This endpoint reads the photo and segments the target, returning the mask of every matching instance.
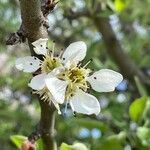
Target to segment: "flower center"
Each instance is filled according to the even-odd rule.
[[[80,83],[84,82],[84,80],[86,76],[86,74],[85,69],[79,69],[77,66],[76,68],[68,70],[68,77],[72,83]]]
[[[68,85],[66,91],[66,99],[68,99],[73,96],[77,89],[81,89],[85,91],[87,91],[88,87],[88,85],[86,81],[86,77],[89,75],[90,71],[89,69],[81,68],[77,66],[71,66],[70,69],[67,69],[63,72],[58,75],[58,79],[59,78],[63,80],[68,81]]]
[[[42,73],[48,73],[54,69],[60,66],[61,66],[61,64],[59,58],[53,57],[46,55],[46,56],[43,61],[41,67]]]

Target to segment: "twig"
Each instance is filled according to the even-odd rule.
[[[53,11],[55,7],[59,1],[53,0],[42,0],[42,4],[41,9],[44,16],[45,17],[52,11]]]
[[[42,26],[45,26],[48,30],[49,26],[48,23],[47,16],[53,9],[54,11],[55,6],[57,5],[58,1],[54,0],[42,0],[41,3],[41,10],[43,15],[41,15],[41,17],[40,22],[37,22],[44,25]],[[10,33],[6,41],[6,45],[15,45],[19,43],[22,43],[26,42],[27,34],[26,36],[27,32],[24,28],[22,23],[21,25],[17,32],[13,33]]]
[[[26,40],[25,32],[22,25],[21,25],[19,29],[16,33],[10,33],[10,34],[7,39],[6,41],[6,45],[15,45],[19,43],[24,43]]]

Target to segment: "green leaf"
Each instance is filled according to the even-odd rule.
[[[125,0],[115,0],[114,5],[115,5],[115,9],[118,13],[119,12],[123,11],[126,7],[126,5]]]
[[[142,97],[138,99],[137,99],[133,102],[132,103],[129,108],[129,112],[130,118],[134,121],[138,122],[141,118],[143,114],[146,104],[147,101],[147,97]]]
[[[144,127],[139,127],[137,130],[137,135],[140,140],[141,140],[143,145],[148,146],[149,145],[150,147],[150,128]]]
[[[74,143],[72,147],[72,150],[88,150],[86,146],[82,143]]]
[[[24,141],[27,140],[27,137],[20,135],[14,135],[10,137],[11,141],[15,144],[18,149],[21,149],[21,147]]]
[[[40,139],[36,142],[37,144],[37,150],[43,150],[43,143],[42,139]]]
[[[60,149],[61,150],[72,150],[71,146],[65,143],[62,143]]]
[[[82,143],[74,143],[73,145],[69,145],[65,143],[62,143],[60,149],[61,150],[88,150],[86,146]]]

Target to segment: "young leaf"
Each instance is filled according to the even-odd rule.
[[[61,150],[72,150],[71,146],[65,143],[62,143],[60,149]]]
[[[125,0],[115,0],[114,4],[115,6],[116,11],[119,12],[123,11],[125,9],[126,5]]]
[[[129,108],[129,112],[130,118],[134,121],[138,122],[141,118],[143,114],[146,104],[147,100],[147,97],[142,97],[133,101]]]
[[[150,147],[150,128],[144,127],[139,127],[137,130],[137,135],[140,140],[141,140],[143,145],[149,145]]]
[[[36,142],[37,144],[37,150],[44,150],[43,147],[43,143],[42,139],[40,139]]]
[[[27,140],[27,137],[20,135],[14,135],[10,137],[11,141],[15,144],[18,149],[21,149],[21,147],[23,143],[23,142]]]

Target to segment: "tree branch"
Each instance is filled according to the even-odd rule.
[[[102,35],[103,39],[104,42],[108,53],[114,60],[118,65],[124,76],[128,78],[128,79],[132,81],[134,80],[134,76],[137,76],[142,82],[143,83],[147,85],[150,85],[150,80],[136,65],[132,60],[124,51],[119,41],[116,37],[116,36],[109,22],[109,20],[108,18],[100,17],[94,17],[94,16],[90,18],[92,18],[98,30]]]
[[[40,38],[44,38],[48,37],[47,30],[43,23],[43,19],[44,21],[45,19],[41,10],[41,1],[39,0],[20,0],[21,14],[22,20],[22,24],[24,28],[24,31],[30,47],[31,54],[34,55],[35,55],[33,48],[31,44],[34,41]],[[55,114],[54,116],[55,109],[53,105],[51,104],[50,106],[49,104],[45,102],[40,100],[40,98],[39,97],[39,101],[41,109],[41,118],[38,126],[36,130],[29,138],[30,141],[37,140],[41,136],[44,144],[44,150],[55,150],[57,149],[55,145],[54,138],[54,130]]]
[[[37,21],[39,25],[40,23],[48,29],[49,27],[48,23],[47,16],[52,10],[54,10],[55,7],[58,2],[59,1],[53,0],[40,0],[40,7],[41,11],[39,12],[42,12],[42,15],[40,14],[39,13],[39,17],[41,16],[43,18],[37,18],[38,19],[42,21],[40,22]],[[14,45],[19,43],[23,43],[25,42],[27,37],[26,38],[27,34],[26,36],[28,30],[26,30],[26,33],[23,25],[22,23],[21,25],[17,32],[15,33],[10,33],[10,34],[7,39],[6,41],[6,45]],[[35,12],[31,11],[34,12],[31,14],[35,15],[33,13]],[[32,17],[31,15],[30,17]],[[28,33],[30,33],[29,31]],[[42,16],[43,15],[43,17]]]

